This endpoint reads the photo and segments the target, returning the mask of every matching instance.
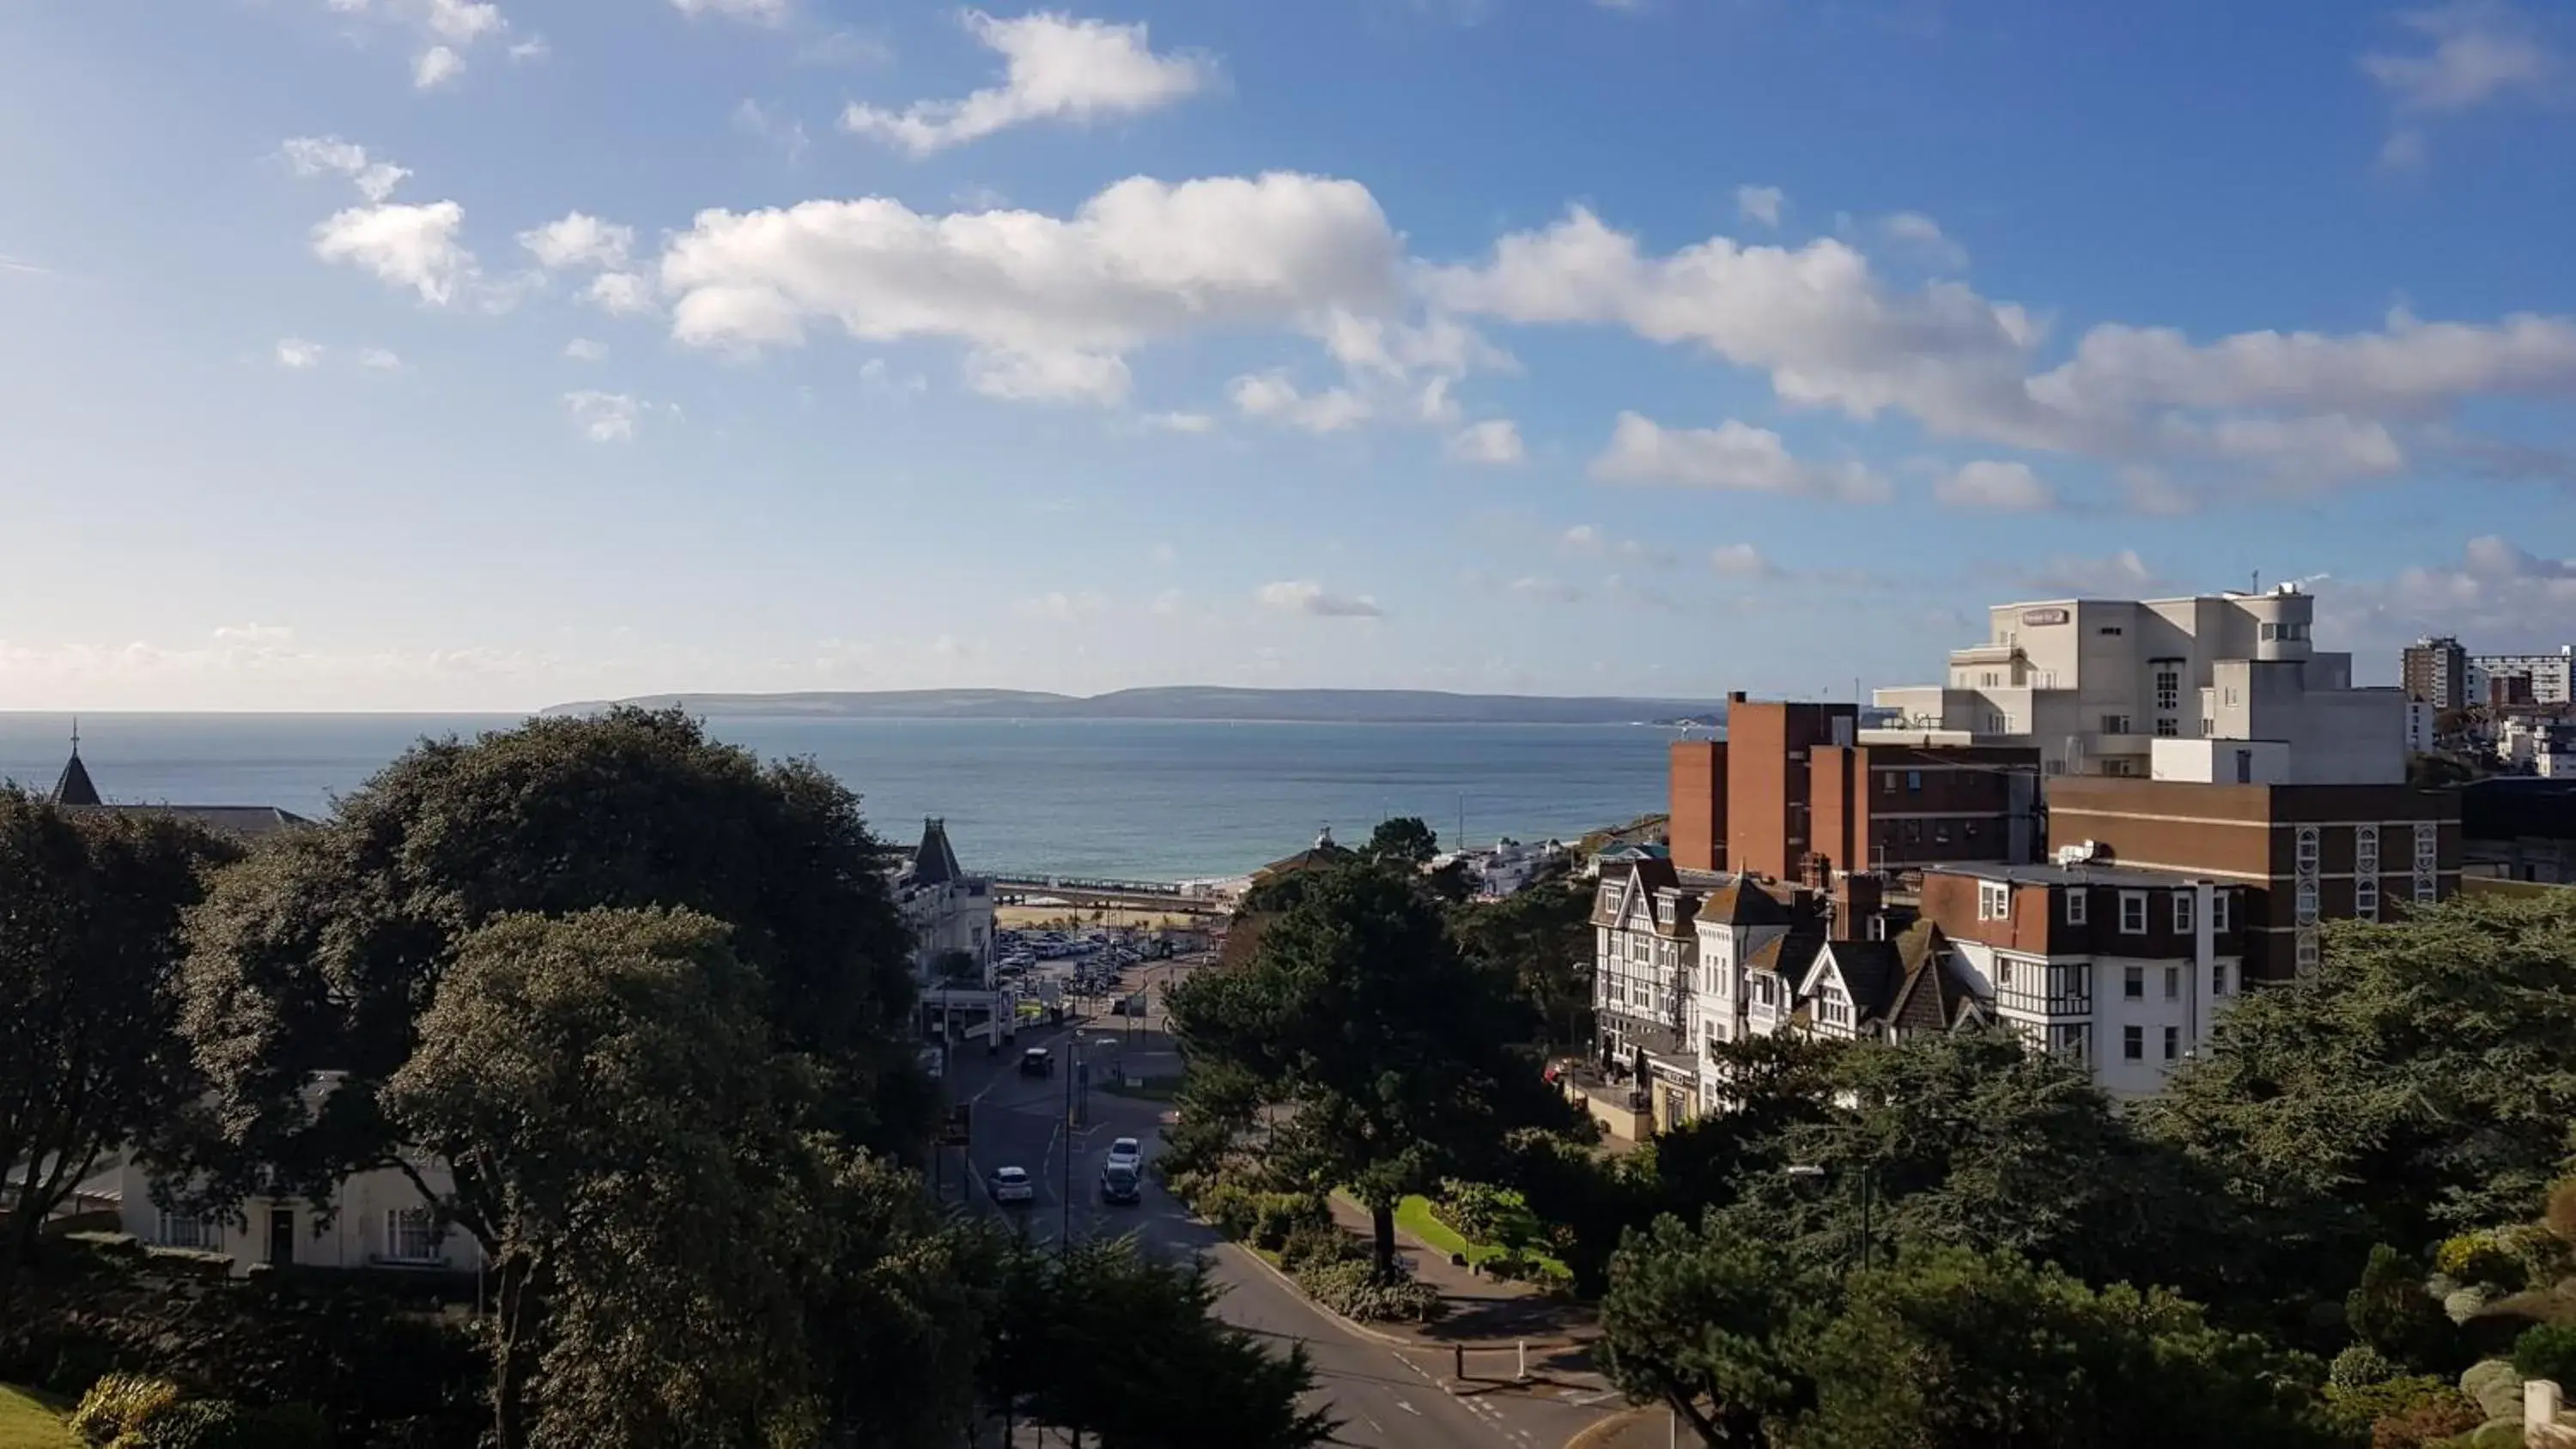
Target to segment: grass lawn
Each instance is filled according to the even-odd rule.
[[[1410,1194],[1399,1202],[1395,1217],[1397,1227],[1441,1255],[1463,1254],[1470,1264],[1479,1264],[1502,1255],[1504,1251],[1499,1245],[1471,1243],[1439,1220],[1426,1197]],[[1562,1263],[1543,1253],[1532,1253],[1532,1257],[1548,1272],[1566,1278],[1571,1276]]]
[[[0,1384],[0,1449],[77,1449],[77,1442],[65,1427],[62,1417],[45,1400],[26,1390]]]

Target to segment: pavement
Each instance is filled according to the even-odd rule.
[[[1014,1218],[1033,1243],[1055,1243],[1067,1230],[1081,1236],[1134,1233],[1151,1252],[1201,1255],[1224,1292],[1217,1310],[1227,1321],[1281,1345],[1304,1344],[1316,1375],[1315,1397],[1341,1421],[1337,1442],[1371,1449],[1553,1449],[1620,1409],[1615,1392],[1572,1374],[1555,1374],[1540,1349],[1531,1350],[1533,1383],[1512,1383],[1518,1365],[1505,1340],[1474,1339],[1464,1361],[1470,1377],[1458,1377],[1460,1337],[1434,1338],[1441,1326],[1404,1334],[1349,1322],[1308,1302],[1277,1269],[1221,1236],[1164,1193],[1149,1171],[1141,1204],[1117,1208],[1100,1202],[1096,1183],[1110,1143],[1119,1136],[1138,1137],[1148,1161],[1159,1151],[1169,1105],[1105,1091],[1121,1051],[1168,1052],[1157,1016],[1138,1023],[1109,1017],[1077,1022],[1061,1031],[1029,1031],[992,1058],[962,1056],[952,1063],[951,1090],[975,1104],[970,1147],[948,1152],[947,1196],[970,1209]],[[992,1169],[1023,1166],[1038,1185],[1033,1204],[992,1205],[981,1184]],[[1048,1045],[1057,1057],[1056,1075],[1032,1079],[1016,1074],[1016,1051]],[[1159,990],[1170,968],[1158,963],[1145,977]],[[1416,1251],[1417,1263],[1428,1277],[1435,1255]],[[972,1169],[961,1185],[956,1167],[961,1154]],[[1475,1280],[1483,1293],[1509,1286]]]

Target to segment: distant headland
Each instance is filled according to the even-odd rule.
[[[541,712],[549,715],[591,713],[615,704],[678,708],[700,716],[838,719],[1154,720],[1228,722],[1431,724],[1706,724],[1723,720],[1723,703],[1697,700],[1464,694],[1435,691],[1351,689],[1271,689],[1177,686],[1129,689],[1086,697],[1035,691],[976,689],[769,693],[675,693],[553,705]]]

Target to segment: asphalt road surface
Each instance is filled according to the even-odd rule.
[[[1304,1343],[1315,1368],[1318,1396],[1341,1422],[1339,1442],[1375,1449],[1552,1449],[1615,1405],[1537,1398],[1505,1390],[1461,1398],[1441,1386],[1452,1365],[1446,1349],[1402,1348],[1376,1340],[1310,1304],[1258,1259],[1194,1220],[1148,1176],[1140,1205],[1108,1206],[1098,1196],[1099,1173],[1114,1138],[1138,1137],[1149,1162],[1158,1150],[1165,1104],[1116,1095],[1101,1088],[1125,1039],[1126,1022],[1109,1018],[1058,1035],[1025,1033],[986,1068],[995,1074],[980,1083],[961,1073],[957,1086],[976,1104],[967,1188],[974,1208],[1016,1219],[1034,1242],[1053,1243],[1068,1227],[1080,1238],[1131,1232],[1156,1253],[1203,1253],[1225,1292],[1218,1309],[1224,1319],[1281,1343]],[[1020,1165],[1037,1183],[1036,1200],[1025,1206],[992,1204],[982,1185],[993,1169]],[[1048,1044],[1057,1056],[1055,1076],[1024,1078],[1011,1069],[1016,1049]],[[1089,1061],[1092,1088],[1084,1094],[1074,1073]],[[1069,1121],[1067,1081],[1077,1082]]]

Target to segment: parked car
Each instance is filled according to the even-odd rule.
[[[1133,1162],[1124,1163],[1113,1159],[1102,1167],[1100,1179],[1100,1196],[1104,1203],[1116,1205],[1132,1205],[1141,1201],[1141,1172]]]
[[[1003,1166],[995,1170],[987,1180],[988,1192],[994,1203],[1002,1205],[1027,1205],[1034,1201],[1034,1184],[1025,1170],[1017,1166]]]
[[[1053,1064],[1052,1054],[1047,1048],[1029,1048],[1022,1053],[1018,1070],[1022,1076],[1043,1077],[1051,1075]]]

